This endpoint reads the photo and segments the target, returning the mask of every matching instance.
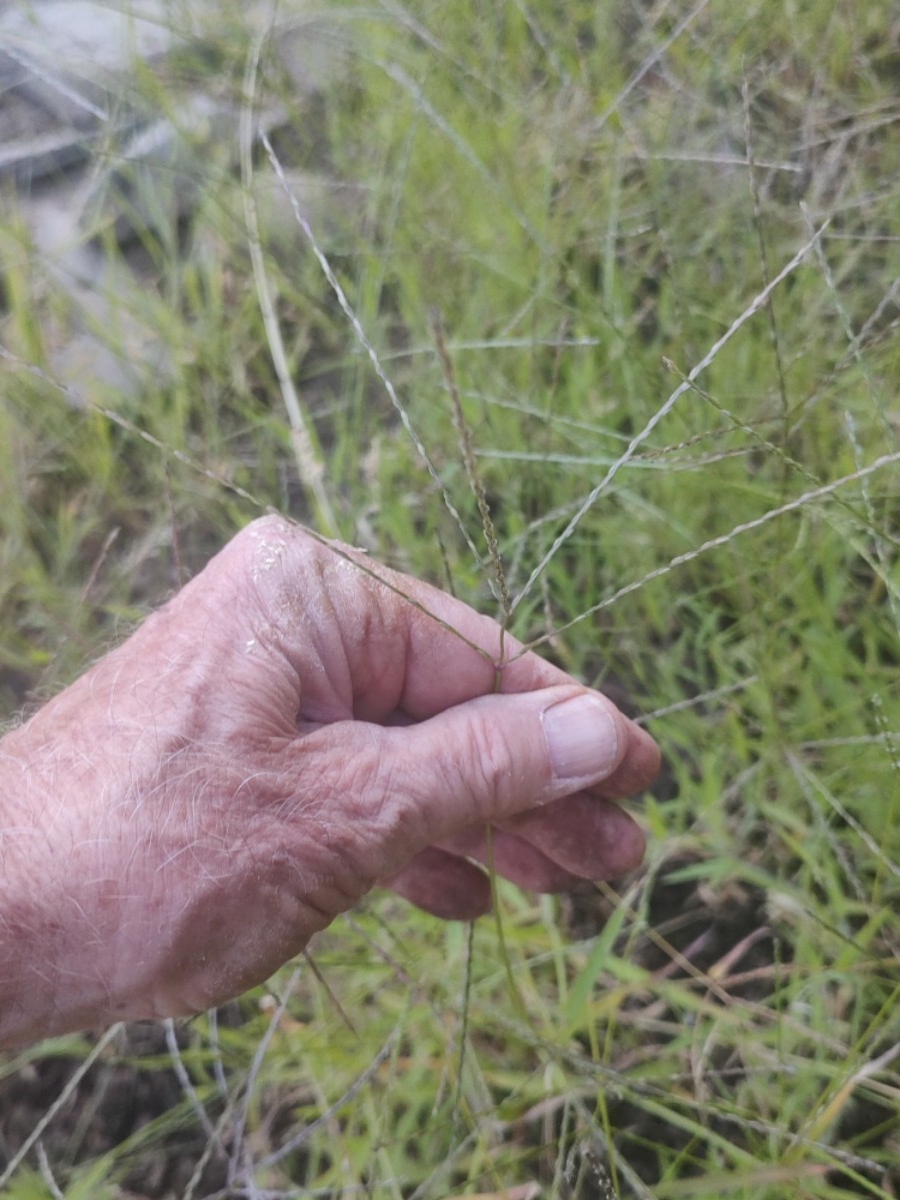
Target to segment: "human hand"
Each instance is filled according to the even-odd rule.
[[[127,1018],[183,1015],[211,1007],[263,980],[378,882],[441,917],[470,919],[490,907],[489,881],[473,860],[487,861],[487,825],[497,873],[538,891],[564,890],[578,878],[612,877],[640,862],[644,835],[613,801],[648,786],[659,765],[654,741],[601,696],[507,638],[498,694],[493,694],[501,640],[497,624],[441,592],[369,561],[362,552],[320,540],[282,518],[268,517],[249,525],[188,585],[123,643],[0,744],[0,798],[8,809],[0,845],[7,931],[0,948],[0,1042]]]

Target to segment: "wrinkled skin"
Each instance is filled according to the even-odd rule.
[[[558,669],[507,641],[499,694],[493,694],[501,634],[496,623],[432,588],[391,572],[347,547],[329,546],[280,518],[268,517],[247,527],[165,607],[0,745],[0,801],[5,809],[0,846],[5,934],[0,936],[0,1041],[10,1042],[124,1018],[182,1015],[208,1008],[262,981],[379,881],[440,917],[470,919],[489,907],[489,881],[474,860],[486,860],[486,823],[493,823],[493,862],[499,873],[534,891],[563,890],[577,877],[610,877],[634,866],[643,854],[643,835],[614,801],[648,786],[659,764],[655,743],[604,699],[590,693],[614,722],[615,752],[599,772],[563,779],[554,771],[542,723],[549,708],[588,691]]]

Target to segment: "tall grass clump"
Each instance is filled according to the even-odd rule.
[[[650,838],[646,864],[631,877],[560,898],[530,896],[497,882],[497,920],[445,927],[382,894],[337,923],[267,987],[186,1026],[122,1029],[109,1039],[64,1038],[5,1059],[0,1086],[0,1176],[9,1195],[467,1198],[894,1197],[900,1187],[900,598],[899,370],[900,24],[889,4],[526,2],[383,4],[275,12],[325,70],[301,93],[253,14],[204,15],[172,72],[178,85],[229,96],[233,118],[208,154],[193,157],[201,186],[165,237],[147,232],[130,305],[145,335],[130,391],[65,377],[58,352],[74,320],[27,236],[21,195],[4,200],[0,421],[0,692],[7,717],[63,685],[189,576],[239,526],[269,506],[443,587],[502,620],[511,633],[645,720],[665,752],[660,783],[637,807]],[[108,231],[102,242],[125,290],[136,269]],[[159,83],[148,68],[128,85],[157,97]]]

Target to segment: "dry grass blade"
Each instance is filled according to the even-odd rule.
[[[243,1090],[243,1102],[238,1110],[234,1126],[229,1164],[229,1183],[233,1185],[240,1177],[254,1170],[245,1142],[245,1135],[257,1080],[270,1044],[287,1009],[287,1005],[299,982],[301,970],[298,966],[286,982],[272,1011],[265,1032],[258,1042]]]

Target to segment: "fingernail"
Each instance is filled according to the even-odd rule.
[[[618,729],[614,715],[602,701],[590,695],[583,695],[550,707],[542,713],[542,721],[554,774],[561,779],[587,777],[604,778],[611,773],[617,761],[618,753]]]

